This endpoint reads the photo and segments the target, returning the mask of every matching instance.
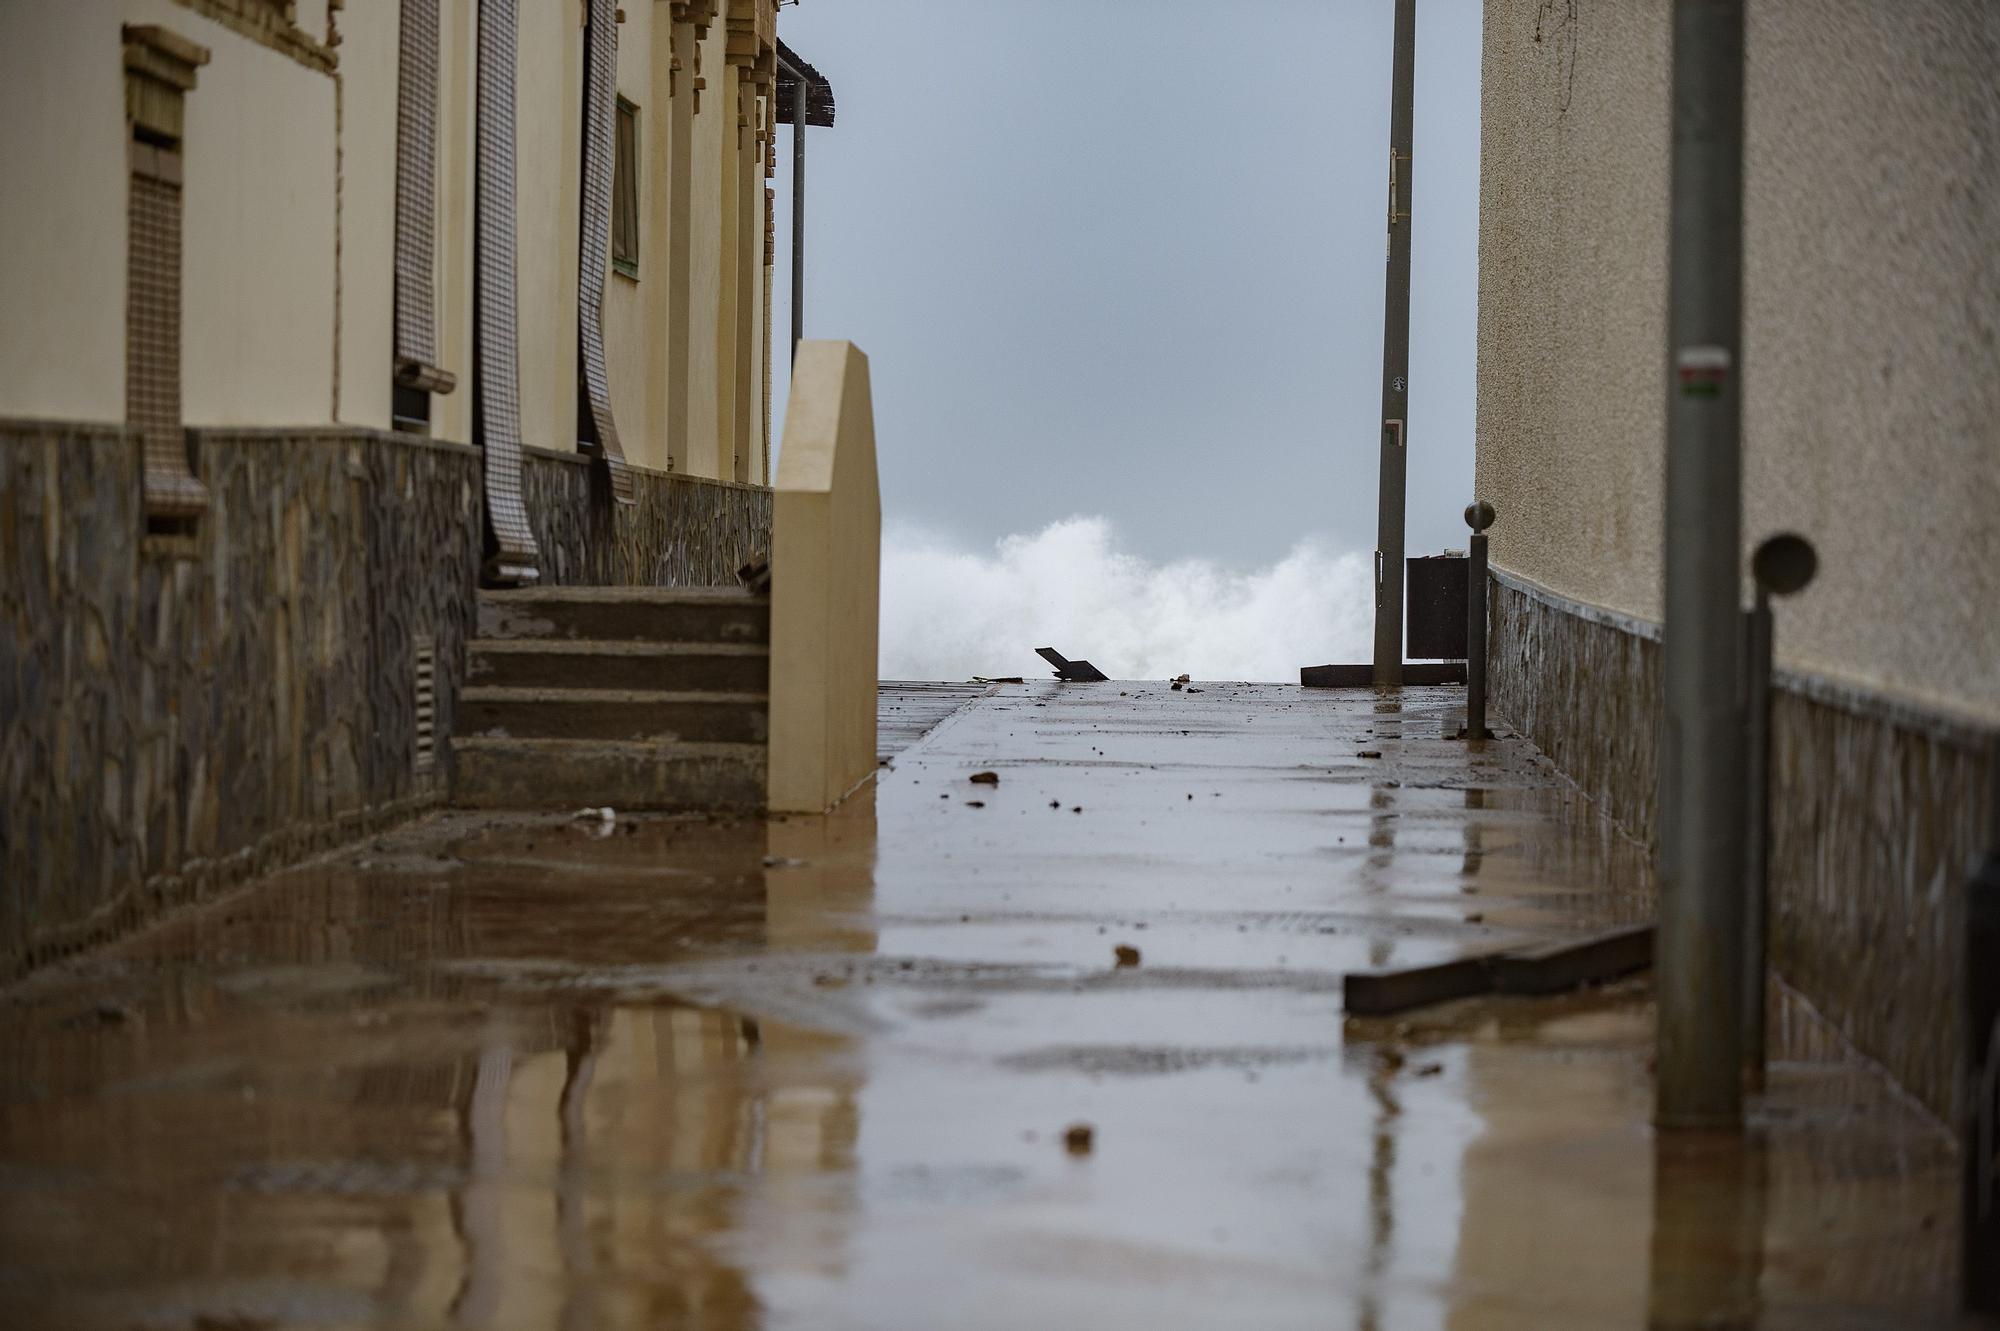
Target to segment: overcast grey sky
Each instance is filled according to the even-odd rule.
[[[1201,557],[1231,568],[1270,564],[1308,537],[1345,551],[1374,547],[1392,0],[809,0],[781,11],[781,35],[835,85],[839,125],[809,133],[807,335],[852,339],[870,355],[886,524],[919,525],[976,549],[1078,513],[1109,518],[1123,548],[1153,561]],[[1410,553],[1462,547],[1472,460],[1480,23],[1478,0],[1420,0],[1417,58],[1409,510]],[[777,409],[782,415],[789,308],[789,139],[778,172]]]

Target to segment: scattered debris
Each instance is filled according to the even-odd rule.
[[[1114,951],[1117,966],[1121,968],[1140,966],[1141,954],[1138,948],[1130,945],[1120,944],[1115,946]]]
[[[1401,1050],[1393,1046],[1382,1046],[1376,1050],[1377,1061],[1384,1070],[1394,1072],[1400,1069],[1405,1063],[1405,1057]]]
[[[1078,814],[1083,812],[1082,806],[1072,806],[1071,812]]]
[[[972,808],[984,808],[985,804],[983,800],[968,800],[964,801],[966,806]]]
[[[767,868],[781,868],[802,867],[806,865],[808,861],[777,855],[767,855],[762,859],[763,866]]]
[[[972,783],[977,784],[997,786],[1000,781],[998,774],[992,771],[981,771],[971,775],[969,779]]]
[[[122,1004],[106,1002],[98,1004],[73,1015],[62,1024],[70,1028],[93,1026],[117,1026],[133,1020],[136,1014],[133,1009]]]
[[[572,816],[573,820],[581,821],[588,820],[600,821],[610,823],[616,820],[615,810],[609,806],[601,807],[586,807],[578,810]]]
[[[739,582],[754,594],[760,595],[769,591],[771,583],[771,568],[767,553],[760,549],[752,552],[736,572]]]
[[[1204,690],[1190,686],[1185,688],[1185,692],[1189,694],[1195,694],[1204,692]]]
[[[1443,1064],[1434,1062],[1421,1065],[1414,1069],[1414,1075],[1420,1077],[1427,1077],[1439,1075],[1443,1072]]]
[[[975,676],[971,678],[975,683],[994,684],[1021,684],[1025,682],[1025,678],[1020,676],[1002,677],[987,677]]]
[[[1084,1155],[1092,1152],[1094,1144],[1094,1129],[1089,1123],[1077,1123],[1069,1126],[1064,1133],[1064,1143],[1068,1152],[1073,1155]]]
[[[1049,808],[1059,810],[1061,807],[1060,799],[1050,800]]]
[[[1055,668],[1055,677],[1066,682],[1108,682],[1108,677],[1086,660],[1069,660],[1051,647],[1036,648],[1036,653]]]
[[[1375,750],[1365,750],[1357,752],[1356,757],[1363,759],[1380,759],[1383,752]]]
[[[1465,921],[1470,924],[1478,924],[1483,922],[1485,918],[1484,913],[1472,913],[1465,916]]]

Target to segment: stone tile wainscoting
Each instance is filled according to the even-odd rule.
[[[8,420],[0,424],[0,979],[135,925],[170,907],[442,802],[449,795],[452,707],[462,680],[482,546],[480,453],[462,445],[347,427],[188,432],[211,504],[191,536],[148,536],[141,501],[139,448],[120,427]],[[547,453],[529,458],[526,483],[548,583],[686,585],[725,580],[748,548],[769,548],[769,491],[641,471],[639,504],[612,509],[587,465]]]
[[[771,491],[763,487],[628,467],[633,481],[634,503],[615,506],[600,468],[582,454],[525,449],[523,487],[530,523],[541,551],[543,585],[638,586],[734,586],[738,570],[751,552],[769,553],[771,541]]]
[[[1776,971],[1854,1043],[1953,1129],[1958,1124],[1964,884],[1986,849],[1990,735],[1974,724],[1813,677],[1780,671],[1773,711],[1771,890],[1771,957]],[[1538,746],[1630,835],[1649,846],[1656,844],[1656,764],[1662,700],[1659,625],[1578,603],[1509,573],[1495,570],[1489,625],[1493,706]]]

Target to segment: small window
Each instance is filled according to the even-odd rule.
[[[615,155],[611,250],[614,269],[629,277],[637,278],[639,254],[639,192],[638,107],[621,96],[616,103]]]

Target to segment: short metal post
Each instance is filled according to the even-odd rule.
[[[1473,532],[1469,545],[1466,648],[1467,652],[1467,717],[1465,735],[1469,743],[1489,738],[1486,718],[1488,657],[1487,640],[1489,565],[1487,528],[1491,526],[1496,516],[1493,506],[1485,501],[1476,501],[1466,507],[1464,517]]]
[[[1767,1036],[1771,771],[1774,628],[1772,597],[1793,595],[1803,590],[1816,575],[1817,555],[1809,541],[1794,533],[1780,533],[1761,542],[1750,563],[1755,588],[1753,606],[1745,615],[1744,636],[1745,722],[1745,873],[1743,949],[1743,1053],[1746,1090],[1763,1091],[1766,1082]]]
[[[1965,1002],[1967,1104],[1962,1151],[1964,1165],[1961,1272],[1964,1307],[1969,1312],[2000,1316],[2000,739],[1989,747],[1987,769],[1992,822],[1988,855],[1968,886],[1966,905],[1967,933],[1963,966]]]
[[[1772,671],[1772,616],[1769,595],[1761,584],[1756,588],[1753,607],[1745,615],[1746,759],[1746,800],[1748,819],[1745,842],[1746,887],[1744,949],[1744,1053],[1746,1090],[1762,1092],[1766,1078],[1768,891],[1770,791],[1770,695]]]

